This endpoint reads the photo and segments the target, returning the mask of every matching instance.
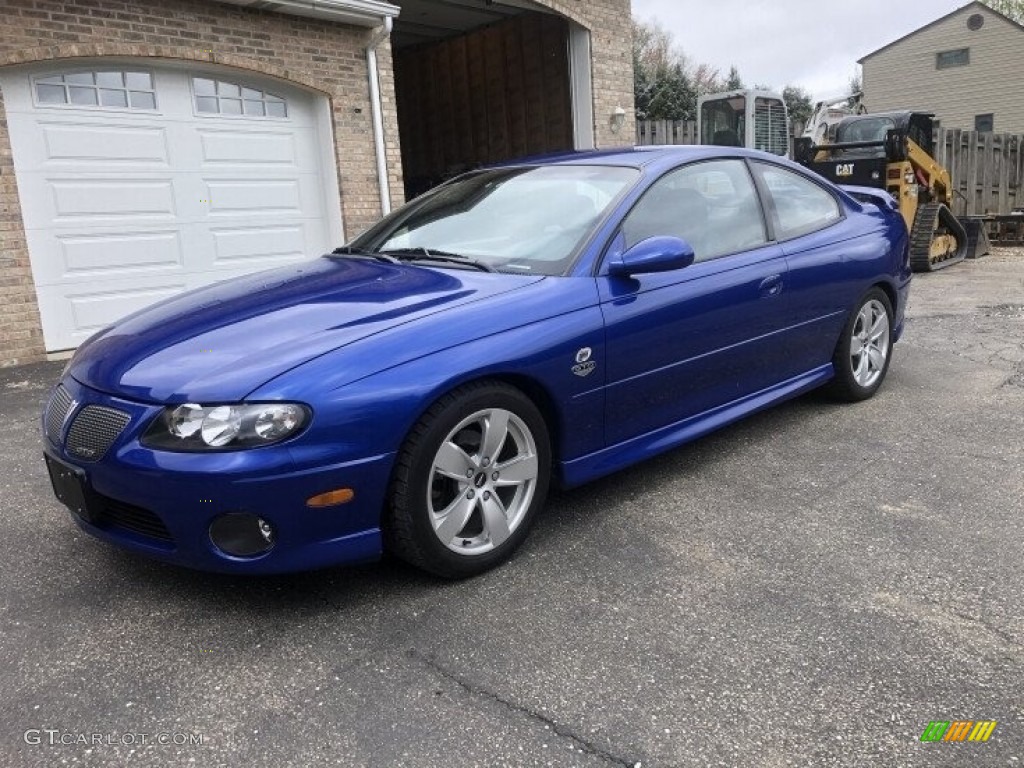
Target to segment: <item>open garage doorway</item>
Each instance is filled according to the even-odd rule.
[[[481,3],[468,0],[400,0],[402,11],[396,23],[393,36],[396,97],[406,198],[410,199],[453,176],[479,166],[523,156],[594,147],[590,38],[589,31],[538,4],[521,0]]]

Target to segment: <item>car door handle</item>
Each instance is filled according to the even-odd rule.
[[[765,298],[769,298],[777,296],[782,292],[783,286],[782,275],[772,275],[762,280],[759,286],[760,295]]]

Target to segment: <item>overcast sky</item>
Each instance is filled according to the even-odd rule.
[[[706,63],[718,68],[724,77],[734,63],[746,85],[765,84],[780,90],[788,84],[803,87],[818,99],[845,94],[850,78],[858,72],[857,59],[970,2],[966,0],[771,0],[632,0],[634,15],[646,21],[657,19],[669,30],[692,64]]]

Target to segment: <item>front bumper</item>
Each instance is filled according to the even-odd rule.
[[[160,560],[202,570],[239,573],[279,573],[374,560],[381,554],[380,518],[394,453],[332,462],[330,446],[306,441],[309,432],[279,445],[233,452],[177,453],[154,450],[141,445],[138,439],[162,407],[105,395],[66,377],[62,384],[74,402],[57,443],[44,434],[45,454],[82,472],[90,500],[89,515],[70,514],[83,531],[118,546]],[[130,414],[131,420],[100,461],[88,462],[65,450],[67,428],[87,405],[105,406]],[[240,512],[255,515],[269,522],[274,530],[274,545],[268,552],[254,557],[235,557],[217,548],[209,536],[210,525],[221,515]],[[305,506],[307,498],[342,487],[354,489],[354,498],[346,504],[316,509]]]

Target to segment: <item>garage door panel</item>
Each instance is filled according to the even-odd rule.
[[[299,260],[315,255],[310,253],[306,233],[307,226],[302,223],[281,225],[254,227],[210,228],[209,232],[214,244],[213,267],[242,268],[248,263],[258,268],[262,265]]]
[[[30,252],[46,254],[46,258],[36,259],[33,264],[34,281],[37,287],[58,286],[71,286],[93,278],[114,279],[151,274],[165,279],[168,274],[182,273],[185,269],[185,251],[182,232],[176,225],[153,228],[127,228],[117,225],[102,227],[67,227],[30,230],[26,233]]]
[[[202,149],[202,160],[204,167],[242,164],[258,166],[276,166],[297,167],[296,135],[290,133],[200,129],[198,133]]]
[[[122,169],[126,166],[151,165],[168,166],[169,158],[166,131],[160,127],[74,123],[70,124],[42,122],[40,128],[43,145],[43,164],[48,167],[69,162],[82,169],[98,166],[103,170],[111,170],[112,162]]]
[[[98,220],[165,217],[172,220],[176,214],[175,196],[172,179],[149,180],[105,178],[101,179],[64,179],[48,180],[53,199],[53,223],[59,224],[71,220],[91,219]]]
[[[178,282],[170,284],[114,287],[107,285],[94,292],[71,292],[68,297],[76,331],[92,333],[109,325],[118,319],[161,300],[168,298],[185,290],[185,282]]]
[[[185,291],[189,287],[186,280],[178,278],[171,281],[84,281],[69,289],[64,286],[40,287],[38,293],[44,335],[49,349],[66,349],[76,347],[94,333],[132,312]]]
[[[180,270],[184,267],[179,233],[175,230],[160,232],[75,235],[57,235],[62,261],[61,278],[74,280],[101,274],[108,279],[143,272]]]
[[[249,216],[264,216],[270,214],[287,214],[298,215],[302,213],[300,183],[299,179],[207,179],[206,184],[209,194],[209,212],[211,217],[244,215]]]
[[[87,171],[120,172],[136,170],[145,171],[169,168],[171,155],[171,140],[166,127],[150,116],[141,121],[133,121],[120,115],[116,124],[95,115],[62,115],[49,110],[42,116],[36,113],[9,112],[7,116],[12,146],[17,147],[16,164],[18,173],[50,173]]]

